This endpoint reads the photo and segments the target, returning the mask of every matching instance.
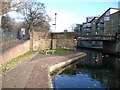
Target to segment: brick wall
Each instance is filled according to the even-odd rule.
[[[71,38],[68,39],[62,38],[60,39],[55,39],[53,42],[53,49],[74,49],[76,46],[76,40],[72,38],[70,39]]]
[[[37,32],[35,32],[34,30],[33,35],[33,50],[38,51],[36,50],[41,50],[50,49],[51,47],[51,34],[50,33],[40,32],[35,31]]]
[[[61,33],[54,33],[50,34],[52,33],[38,32],[33,32],[33,50],[38,51],[36,50],[40,50],[51,49],[52,46],[52,49],[74,49],[75,48],[77,43],[76,44],[75,34],[73,32]],[[51,38],[51,34],[52,36],[52,41]]]
[[[30,46],[29,42],[31,42],[29,40],[25,42],[17,45],[14,47],[8,50],[3,53],[0,53],[0,64],[2,64],[8,61],[21,55],[29,51],[30,49],[29,44]]]
[[[77,44],[77,40],[76,42],[75,36],[76,36],[74,32],[63,32],[65,33],[62,32],[60,33],[52,33],[53,35],[53,46],[52,44],[54,50],[55,49],[74,49],[76,46]]]

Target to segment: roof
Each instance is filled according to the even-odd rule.
[[[119,13],[120,13],[120,11],[116,12],[110,15],[113,15]]]
[[[98,18],[100,17],[95,17],[89,22],[91,22],[97,18]]]
[[[120,10],[120,8],[110,8],[104,12],[98,19],[99,20],[102,16],[106,14],[106,12],[107,12],[111,9],[113,9]]]

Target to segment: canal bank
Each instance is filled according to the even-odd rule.
[[[37,55],[33,58],[27,62],[23,63],[22,63],[15,68],[13,69],[4,76],[2,78],[2,84],[4,85],[2,85],[4,89],[3,90],[6,88],[48,88],[52,87],[51,81],[49,80],[51,80],[50,73],[57,69],[60,69],[62,67],[72,63],[79,58],[81,58],[85,56],[87,54],[80,52],[79,53],[75,53],[71,55],[43,55],[39,54]],[[56,68],[56,63],[59,67]],[[64,61],[64,65],[63,63]]]
[[[50,83],[50,87],[53,88],[54,88],[51,81],[52,81],[52,79],[51,75],[55,74],[53,73],[62,72],[60,71],[65,69],[65,67],[67,67],[72,64],[76,62],[86,56],[85,52],[82,56],[82,53],[76,53],[78,54],[74,54],[73,57],[72,55],[70,59],[69,57],[69,59],[55,64],[48,67],[49,74],[48,75],[48,76],[50,80],[49,79]]]
[[[101,54],[110,55],[116,57],[120,57],[120,53],[116,53],[104,52],[102,48],[98,47],[93,47],[95,48],[91,47],[77,47],[78,52],[81,48],[81,50],[86,50],[95,51],[103,53]]]
[[[84,49],[80,49],[78,50],[87,54],[82,60],[77,60],[81,62],[77,62],[77,63],[70,65],[72,66],[68,67],[58,74],[53,77],[52,80],[54,88],[58,89],[63,88],[99,88],[109,90],[111,88],[119,88],[120,86],[120,58],[116,56],[102,53],[103,52],[96,50]]]

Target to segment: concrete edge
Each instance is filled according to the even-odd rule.
[[[84,57],[88,54],[81,52],[83,53],[80,53],[75,57],[65,61],[61,62],[57,64],[52,65],[47,68],[48,69],[48,73],[49,85],[50,88],[53,88],[52,81],[52,79],[51,74],[57,71],[58,71],[63,68],[66,67],[71,64],[75,62],[79,59]],[[80,55],[80,56],[79,57],[79,55]]]

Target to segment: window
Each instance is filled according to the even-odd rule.
[[[104,21],[109,21],[110,19],[110,17],[104,17]]]

